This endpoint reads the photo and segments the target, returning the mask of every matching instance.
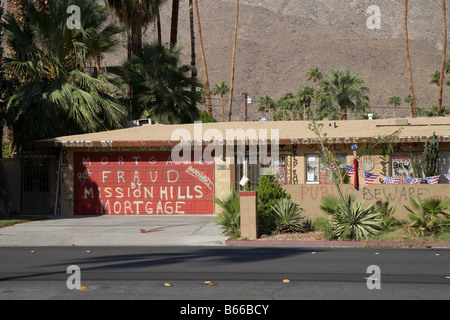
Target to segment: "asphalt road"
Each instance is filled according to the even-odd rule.
[[[51,300],[87,299],[179,300],[195,302],[217,300],[247,301],[317,299],[368,299],[372,300],[391,299],[450,299],[450,251],[445,249],[385,249],[363,248],[295,248],[243,247],[0,247],[0,300],[30,299]],[[68,289],[67,282],[73,281],[75,273],[67,273],[68,266],[79,266],[81,289]],[[379,288],[369,289],[368,284],[379,284]],[[378,270],[367,269],[374,265]]]

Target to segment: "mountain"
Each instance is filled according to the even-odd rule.
[[[306,74],[310,68],[317,67],[325,75],[333,69],[347,68],[360,73],[370,91],[370,105],[379,113],[386,117],[393,117],[392,109],[387,103],[390,96],[397,95],[403,98],[410,94],[404,44],[403,23],[403,1],[381,0],[348,0],[240,0],[238,43],[236,57],[235,88],[233,107],[233,120],[243,119],[244,100],[240,93],[247,92],[254,102],[249,105],[249,118],[258,118],[257,103],[260,97],[267,95],[277,100],[286,92],[296,93],[301,87],[313,84],[307,81]],[[417,0],[410,2],[409,20],[410,52],[413,71],[415,91],[420,107],[429,108],[438,102],[438,86],[429,84],[431,73],[440,69],[442,54],[442,27],[441,0]],[[211,88],[220,81],[224,81],[229,85],[235,14],[235,3],[231,0],[199,0],[203,36]],[[190,42],[188,0],[181,0],[180,5],[179,30],[179,44],[184,46],[185,63],[190,63]],[[374,3],[381,9],[381,30],[370,30],[366,23],[371,14],[365,12]],[[171,0],[161,8],[163,42],[168,42],[170,32]],[[204,80],[200,48],[197,37],[196,46],[197,64],[200,79]],[[108,64],[119,64],[126,56],[125,47],[121,52],[110,56]],[[151,42],[156,40],[156,28],[151,26],[145,31],[145,42]],[[215,96],[214,103],[215,116],[219,119],[220,100]],[[409,106],[404,102],[400,113],[406,116],[410,114]],[[444,88],[444,105],[450,98],[450,88]]]

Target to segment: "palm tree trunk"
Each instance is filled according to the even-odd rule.
[[[222,122],[224,122],[224,108],[223,95],[221,95],[221,101],[222,115]]]
[[[3,117],[4,107],[4,101],[6,98],[5,94],[2,89],[3,89],[3,73],[4,75],[3,68],[3,58],[2,60],[4,50],[2,45],[0,45],[0,158],[2,158],[3,152],[2,153],[3,147],[3,140],[4,122],[2,121]],[[2,21],[4,10],[2,6],[0,6],[0,21]],[[0,30],[0,44],[3,43],[3,33],[1,29]]]
[[[438,107],[437,116],[441,116],[441,112],[443,103],[443,83],[445,64],[446,59],[447,41],[447,33],[446,12],[446,0],[442,0],[442,4],[443,24],[444,33],[443,48],[442,62],[441,69],[439,87],[439,102]]]
[[[228,113],[227,120],[231,122],[232,108],[232,102],[234,86],[234,81],[235,61],[236,46],[237,40],[238,21],[239,11],[239,0],[236,0],[236,14],[235,23],[234,40],[232,56],[231,76],[230,85],[230,96],[228,108]]]
[[[409,78],[409,82],[411,99],[411,114],[414,119],[416,116],[416,110],[415,99],[413,83],[413,79],[411,65],[409,51],[408,30],[407,24],[408,10],[408,0],[404,0],[404,21],[405,39],[405,43],[406,57],[408,69]]]
[[[172,11],[171,24],[170,43],[170,48],[172,48],[176,45],[177,41],[178,24],[179,6],[179,0],[173,0],[172,3]]]
[[[190,28],[191,48],[191,66],[196,67],[196,63],[195,42],[194,18],[193,7],[193,0],[189,0],[189,12]],[[192,69],[192,78],[196,78],[197,76],[197,71],[195,67],[194,69],[193,71]],[[196,91],[196,87],[194,84],[191,89],[191,90],[194,94]]]
[[[142,29],[141,25],[137,24],[133,24],[131,28],[131,50],[132,54],[137,55],[135,56],[141,57],[142,51]]]
[[[314,96],[315,94],[314,103],[314,119],[316,119],[317,113],[317,83],[316,85],[317,79],[314,79]]]
[[[340,120],[347,120],[347,110],[346,106],[340,106]]]
[[[158,45],[162,45],[162,35],[161,24],[160,11],[158,6],[156,16],[157,35],[158,41]]]
[[[208,110],[209,115],[212,115],[212,111],[211,96],[209,82],[205,54],[204,50],[203,41],[201,29],[201,25],[199,12],[198,5],[198,0],[194,0],[194,4],[196,12],[198,28],[198,32],[201,51],[202,57],[203,65],[205,76],[205,84],[207,96]]]

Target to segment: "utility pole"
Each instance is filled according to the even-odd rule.
[[[248,101],[248,94],[246,91],[244,94],[245,103],[245,107],[244,111],[245,115],[244,121],[246,122],[247,121],[247,117]]]

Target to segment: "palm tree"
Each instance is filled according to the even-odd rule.
[[[437,84],[435,85],[440,86],[440,81],[441,73],[438,71],[433,72],[430,76],[430,80],[429,84]]]
[[[128,39],[128,59],[131,59],[132,54],[140,56],[142,48],[142,29],[157,18],[160,5],[164,3],[167,0],[105,0],[108,6],[113,9],[120,22],[126,28]]]
[[[291,121],[294,120],[294,111],[296,104],[294,95],[290,92],[284,94],[277,103],[279,108],[280,108],[283,113],[283,121],[287,120],[286,119],[285,115],[285,111],[289,111]]]
[[[411,113],[413,118],[415,118],[417,113],[416,112],[416,108],[414,94],[413,78],[410,59],[409,49],[408,28],[407,20],[408,18],[408,0],[404,0],[404,21],[405,43],[405,47],[407,64],[409,77],[410,96],[412,97],[411,102]]]
[[[396,118],[396,111],[397,107],[401,105],[402,103],[402,102],[401,98],[397,96],[394,96],[390,98],[388,104],[394,106],[394,118]]]
[[[308,86],[305,86],[297,92],[296,98],[297,98],[299,103],[304,106],[303,107],[303,111],[301,114],[301,119],[306,121],[307,117],[307,109],[310,109],[310,106],[312,101],[315,96],[315,94],[314,89]]]
[[[264,111],[267,117],[270,111],[272,112],[271,116],[272,122],[273,120],[273,112],[275,108],[275,103],[273,99],[268,96],[264,96],[260,98],[260,99],[258,111]]]
[[[228,93],[230,89],[225,83],[226,82],[221,82],[217,84],[216,84],[212,92],[213,95],[220,95],[221,99],[222,115],[222,123],[224,120],[224,109],[223,96],[227,93]]]
[[[190,76],[193,67],[190,65],[180,65],[182,47],[177,45],[172,48],[168,48],[158,45],[144,45],[142,53],[142,57],[133,56],[131,61],[126,61],[122,67],[118,68],[110,68],[111,71],[121,76],[125,82],[130,84],[133,91],[133,110],[131,110],[133,118],[151,118],[155,120],[159,123],[171,124],[176,123],[191,123],[198,119],[199,115],[199,111],[196,107],[196,102],[201,102],[201,96],[200,92],[191,92],[192,84],[199,88],[201,85],[197,79]]]
[[[317,113],[317,81],[321,81],[323,79],[323,75],[322,74],[319,70],[318,68],[311,68],[309,72],[307,74],[308,79],[306,80],[312,80],[314,84],[314,119],[316,119]]]
[[[232,61],[231,71],[230,90],[230,96],[229,100],[228,111],[227,120],[231,122],[232,108],[232,102],[234,86],[234,81],[235,61],[236,48],[237,40],[238,23],[239,11],[239,0],[236,0],[236,12],[235,21],[234,40],[233,44]]]
[[[200,45],[202,57],[203,67],[205,75],[205,83],[206,95],[208,107],[208,112],[212,117],[212,110],[211,95],[208,75],[207,66],[204,48],[203,44],[203,40],[201,28],[201,23],[198,5],[198,0],[194,0],[194,4],[196,13],[198,30],[198,33]]]
[[[6,115],[7,125],[12,128],[14,136],[12,142],[17,151],[32,149],[32,141],[61,136],[121,128],[125,115],[124,108],[114,97],[112,84],[102,79],[93,77],[83,72],[83,65],[100,53],[92,49],[90,43],[93,37],[98,41],[103,41],[97,35],[102,32],[107,20],[96,23],[92,16],[109,18],[104,7],[100,6],[93,0],[70,0],[71,4],[78,5],[82,13],[81,30],[71,30],[66,27],[68,0],[49,0],[50,11],[39,12],[32,1],[24,2],[24,9],[28,14],[23,28],[13,16],[6,17],[1,26],[5,28],[6,40],[13,45],[15,56],[5,59],[5,68],[14,77],[7,81],[16,87],[7,100]]]
[[[447,33],[446,12],[446,0],[442,0],[442,4],[443,24],[443,49],[442,60],[440,76],[439,83],[439,102],[438,107],[437,116],[441,116],[442,111],[443,99],[443,87],[444,73],[446,61],[447,39]]]
[[[39,11],[44,10],[49,10],[49,1],[47,0],[35,0],[36,6],[36,7]]]
[[[192,72],[192,78],[196,78],[197,76],[196,60],[195,43],[195,38],[194,19],[193,0],[189,0],[189,12],[190,30],[191,50],[191,66],[195,68]],[[196,92],[196,87],[192,85],[192,92]]]
[[[365,85],[364,81],[359,78],[359,73],[353,73],[349,69],[334,70],[328,75],[328,79],[325,79],[320,83],[325,93],[330,96],[333,101],[337,102],[340,108],[340,120],[347,120],[347,112],[348,108],[354,109],[356,105],[364,102],[368,102],[369,98],[367,96],[369,89]]]
[[[3,60],[3,56],[4,50],[2,45],[0,45],[0,150],[3,150],[3,143],[4,121],[4,116],[5,104],[4,104],[7,96],[6,93],[6,89],[4,77]],[[4,10],[2,6],[0,6],[0,21],[2,21],[3,13],[4,15]],[[3,43],[3,30],[0,26],[0,43]],[[2,151],[0,154],[0,158],[2,158]]]

